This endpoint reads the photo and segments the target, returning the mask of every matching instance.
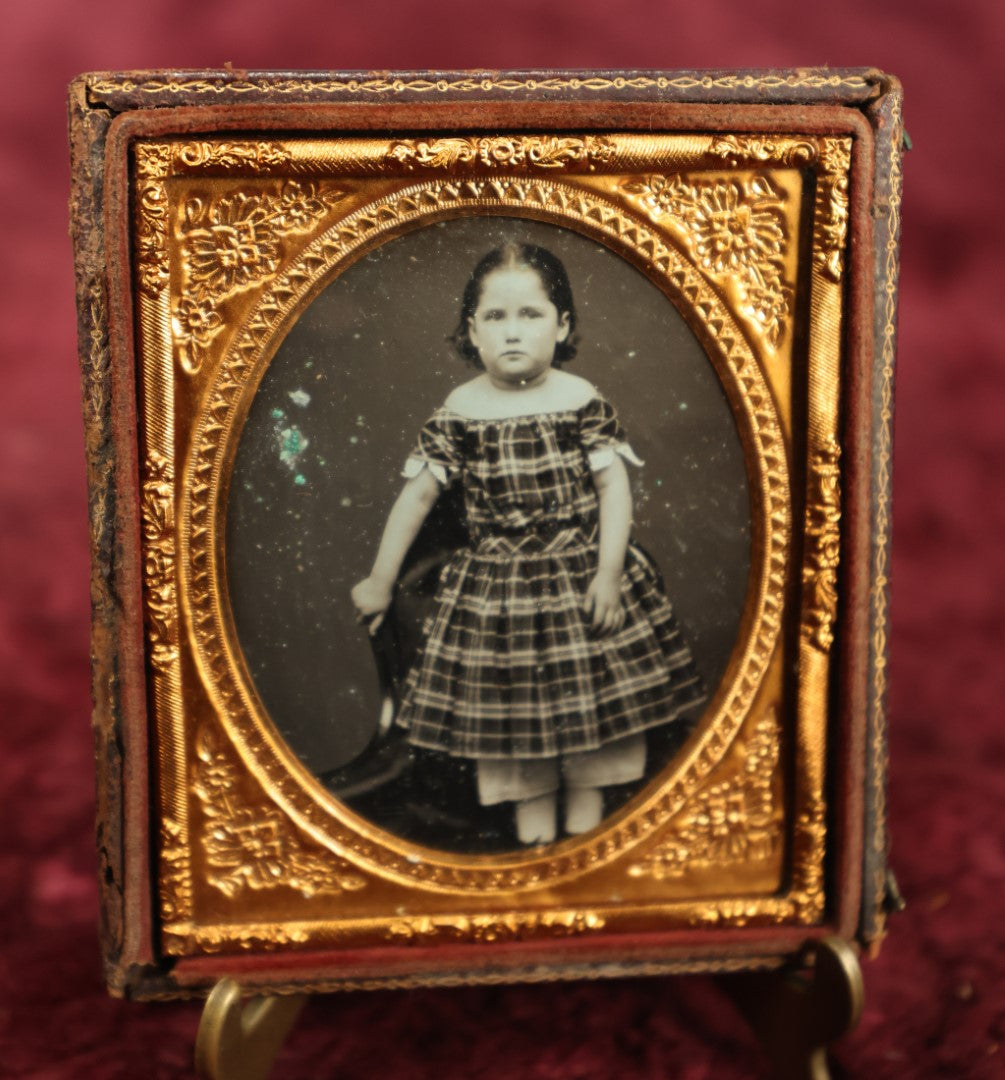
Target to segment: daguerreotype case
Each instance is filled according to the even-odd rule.
[[[774,968],[830,934],[867,946],[882,936],[885,899],[884,725],[892,396],[902,126],[897,82],[872,70],[786,72],[297,74],[186,72],[85,75],[71,87],[74,231],[91,507],[95,719],[106,960],[111,990],[141,999],[204,992],[225,974],[254,989],[326,989]],[[368,574],[398,491],[415,482],[431,493],[379,627],[349,594]],[[628,476],[633,524],[612,624],[597,628],[586,594],[610,518],[607,475]],[[504,366],[526,355],[513,316],[549,334],[534,380],[507,383]],[[547,825],[527,836],[518,814],[540,799]],[[509,343],[490,356],[490,326]],[[486,385],[490,404],[457,387]]]

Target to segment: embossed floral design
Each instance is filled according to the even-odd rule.
[[[594,911],[546,913],[508,913],[504,915],[455,916],[438,918],[422,917],[401,920],[390,925],[386,933],[387,939],[394,942],[411,944],[424,943],[439,939],[485,944],[520,941],[534,936],[571,937],[602,930],[606,924],[604,917]]]
[[[755,162],[762,163],[774,162],[792,166],[806,165],[817,159],[819,152],[817,141],[767,138],[730,134],[713,137],[709,155],[734,166]]]
[[[315,184],[288,181],[277,192],[250,195],[242,192],[215,199],[191,198],[184,204],[182,229],[183,239],[182,253],[186,282],[184,294],[173,309],[173,325],[181,363],[189,374],[198,372],[215,337],[226,327],[225,319],[219,314],[219,305],[233,294],[260,284],[278,270],[285,253],[285,237],[311,229],[344,193],[337,191],[320,192]],[[201,162],[206,151],[199,145],[192,150],[194,162]]]
[[[293,155],[283,145],[267,142],[245,143],[232,143],[203,142],[185,144],[178,153],[179,162],[186,168],[202,168],[209,166],[216,168],[230,168],[253,167],[259,169],[286,165]]]
[[[637,197],[651,219],[671,218],[682,226],[697,263],[713,278],[734,281],[740,290],[743,307],[772,349],[778,346],[792,304],[793,288],[785,279],[784,248],[786,237],[782,197],[764,177],[756,176],[746,181],[695,181],[679,176],[651,176],[623,183],[623,190]]]
[[[223,320],[209,299],[205,297],[199,299],[187,297],[180,301],[174,313],[173,327],[180,351],[183,365],[187,371],[198,370],[204,357],[206,349],[223,327]]]
[[[278,923],[259,926],[222,926],[194,928],[188,935],[197,946],[199,951],[212,955],[232,950],[236,948],[246,951],[256,951],[271,950],[306,943],[310,938],[305,930],[288,927]],[[185,938],[181,938],[181,944],[186,944]]]
[[[271,207],[260,197],[240,193],[207,205],[200,199],[190,199],[185,208],[186,243],[190,276],[198,292],[223,293],[248,286],[257,279],[275,271],[279,263],[279,249],[273,226]]]
[[[807,607],[802,630],[803,637],[823,652],[828,651],[833,643],[833,630],[837,615],[837,572],[840,560],[840,524],[841,520],[840,465],[841,447],[833,437],[829,437],[826,444],[812,453],[810,473],[810,499],[807,508],[807,553],[803,576]]]
[[[658,880],[682,876],[687,870],[726,866],[768,858],[776,849],[781,837],[772,785],[779,758],[779,735],[776,713],[772,710],[758,722],[746,747],[742,771],[739,776],[704,789],[695,799],[693,809],[680,820],[669,837],[644,859],[630,867],[629,872],[634,877],[652,877]]]
[[[256,818],[249,809],[243,809],[227,816],[226,820],[217,822],[206,831],[204,845],[214,869],[212,883],[228,896],[233,896],[246,884],[254,888],[263,888],[283,876],[282,850],[275,815],[271,814],[264,818]]]
[[[515,136],[451,138],[401,141],[390,147],[389,156],[408,167],[418,165],[429,168],[446,168],[476,164],[483,167],[528,165],[544,169],[558,169],[570,164],[605,162],[611,161],[616,153],[613,144],[603,137]]]
[[[755,181],[752,185],[756,199],[747,199],[738,183],[716,184],[701,191],[698,196],[693,221],[696,252],[703,265],[718,273],[752,272],[756,275],[761,262],[770,261],[781,253],[784,236],[776,198],[762,188],[764,181]]]
[[[311,224],[325,213],[327,208],[325,202],[317,193],[315,188],[311,185],[306,186],[295,183],[287,183],[283,187],[277,200],[274,219],[277,228],[283,231],[301,231],[309,228]]]
[[[317,894],[359,890],[367,883],[348,862],[335,856],[311,852],[304,848],[290,823],[276,807],[249,805],[243,795],[237,769],[221,748],[216,737],[204,728],[198,735],[196,749],[197,757],[193,788],[201,802],[205,819],[201,840],[209,868],[208,882],[229,897],[234,897],[246,888],[257,890],[286,886],[307,897]]]
[[[161,827],[161,879],[162,883],[161,898],[163,917],[168,921],[183,917],[191,908],[193,894],[190,855],[181,826],[169,816],[164,817]]]
[[[399,142],[393,145],[388,153],[390,157],[402,164],[446,168],[462,163],[470,163],[476,159],[478,152],[478,140],[471,138],[443,138],[431,142],[425,141],[415,141]]]
[[[150,294],[156,294],[168,281],[167,233],[168,229],[168,201],[165,186],[162,180],[156,178],[155,167],[162,160],[155,152],[157,147],[145,146],[146,153],[139,155],[137,166],[141,179],[136,193],[140,210],[136,240],[136,252],[138,273],[141,287]]]
[[[164,456],[153,452],[148,459],[141,500],[141,524],[144,542],[144,579],[146,590],[146,614],[151,652],[151,662],[158,671],[165,672],[178,656],[178,642],[176,608],[176,589],[174,580],[175,552],[173,503],[173,479],[170,464]]]
[[[824,139],[822,156],[825,171],[818,183],[814,263],[831,282],[841,283],[843,275],[843,259],[849,222],[849,173],[851,161],[850,140]]]

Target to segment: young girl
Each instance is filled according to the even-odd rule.
[[[542,247],[508,243],[482,258],[465,289],[454,344],[482,373],[454,390],[424,426],[403,474],[408,480],[391,511],[372,570],[351,592],[359,616],[375,631],[391,602],[393,587],[408,549],[444,486],[461,482],[471,544],[446,563],[423,647],[409,673],[397,717],[412,744],[475,760],[480,803],[514,802],[517,835],[523,844],[550,843],[557,836],[559,798],[565,832],[578,834],[598,826],[603,814],[602,788],[641,779],[645,769],[645,729],[673,722],[704,697],[699,678],[651,560],[630,541],[632,506],[625,460],[639,466],[613,409],[589,383],[558,366],[575,355],[576,314],[567,274],[560,260]]]

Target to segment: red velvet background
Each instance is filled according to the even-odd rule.
[[[0,857],[0,1072],[32,1078],[187,1076],[198,1004],[137,1005],[107,999],[99,975],[88,672],[87,530],[70,248],[66,233],[68,174],[64,113],[65,83],[82,70],[223,65],[255,68],[654,67],[876,65],[900,75],[906,88],[906,121],[917,148],[907,159],[895,475],[891,689],[893,862],[910,907],[894,921],[881,956],[865,964],[868,998],[863,1024],[837,1049],[837,1077],[991,1077],[1005,1074],[1001,901],[1005,861],[999,817],[1005,804],[1002,655],[1005,404],[1000,315],[1003,153],[997,102],[1005,16],[998,0],[831,3],[625,0],[414,4],[247,0],[79,3],[39,0],[7,9],[4,18],[2,185],[3,392],[0,396],[0,520],[4,601],[0,615],[0,686],[5,746],[0,758],[4,834]],[[312,1002],[283,1055],[277,1076],[492,1078],[738,1078],[764,1075],[751,1040],[710,980],[682,979],[327,997]]]

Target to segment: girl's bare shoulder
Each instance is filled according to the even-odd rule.
[[[553,396],[556,409],[576,410],[581,408],[599,394],[594,385],[580,376],[555,368],[549,381],[549,388]]]
[[[487,378],[483,373],[464,383],[454,388],[445,399],[444,406],[449,410],[465,415],[471,415],[486,392]]]

